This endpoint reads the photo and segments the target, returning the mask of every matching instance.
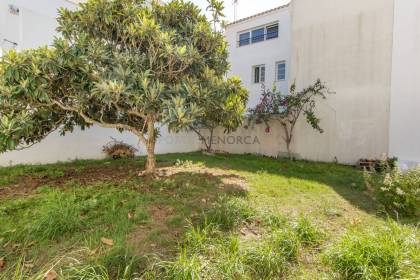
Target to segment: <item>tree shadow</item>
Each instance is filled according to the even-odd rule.
[[[128,238],[128,242],[134,249],[133,253],[138,256],[153,255],[162,257],[166,259],[174,255],[179,252],[179,246],[189,225],[193,226],[201,221],[202,216],[212,209],[217,202],[223,198],[236,197],[246,198],[248,194],[246,179],[241,176],[222,172],[212,172],[212,170],[207,168],[194,168],[190,170],[186,168],[169,167],[166,174],[154,179],[150,179],[142,178],[138,180],[139,184],[135,187],[140,191],[145,192],[152,197],[153,203],[148,206],[148,211],[150,218],[148,224],[136,226]]]
[[[403,224],[418,224],[418,218],[398,218],[395,216],[391,216],[384,212],[383,208],[366,189],[363,172],[354,167],[331,163],[312,162],[303,160],[291,160],[283,158],[275,158],[251,155],[216,154],[212,156],[206,156],[200,153],[190,153],[192,154],[174,155],[169,155],[165,156],[166,160],[179,157],[185,160],[189,160],[195,163],[200,163],[210,168],[220,168],[228,170],[253,174],[263,174],[281,176],[290,180],[302,180],[322,184],[328,187],[355,207],[369,214],[385,219],[392,218]]]

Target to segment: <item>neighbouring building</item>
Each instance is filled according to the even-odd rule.
[[[81,0],[2,0],[0,4],[0,50],[7,50],[11,49],[22,50],[50,44],[57,34],[55,30],[57,25],[58,8],[75,9]],[[134,146],[139,150],[139,154],[145,154],[145,147],[138,142],[138,138],[128,132],[120,133],[114,129],[106,129],[95,126],[85,131],[77,130],[63,137],[54,132],[41,142],[26,150],[9,152],[0,154],[0,166],[4,166],[25,163],[51,163],[59,161],[66,161],[76,159],[99,159],[105,156],[102,152],[102,146],[114,139],[123,141]],[[195,134],[183,133],[170,135],[164,126],[156,146],[156,153],[188,152],[200,150],[201,144]]]
[[[286,5],[249,17],[242,19],[227,25],[225,33],[227,41],[229,45],[229,61],[231,65],[229,75],[237,75],[242,79],[243,83],[250,91],[250,98],[248,106],[252,107],[259,103],[262,84],[268,87],[276,86],[276,88],[286,93],[289,86],[289,76],[291,45],[291,23],[289,7],[290,6]]]
[[[226,29],[226,37],[230,45],[231,75],[239,75],[250,91],[250,107],[255,106],[259,99],[258,90],[263,82],[266,87],[271,87],[273,82],[279,83],[278,88],[284,92],[291,81],[295,81],[298,89],[308,86],[319,78],[327,84],[331,92],[327,100],[319,102],[318,111],[325,133],[321,134],[313,130],[303,121],[299,122],[293,144],[293,149],[297,156],[305,159],[321,161],[336,161],[352,165],[362,158],[380,158],[386,155],[399,157],[402,166],[410,166],[420,163],[420,86],[420,4],[419,0],[292,0],[290,4],[231,23]],[[273,156],[282,155],[286,151],[280,126],[273,123],[271,132],[267,134],[263,125],[250,130],[242,128],[234,133],[232,137],[257,136],[259,140],[257,144],[246,144],[236,141],[224,142],[221,129],[215,140],[215,149],[238,153],[259,153]],[[275,30],[277,25],[279,30],[271,40],[271,25]]]

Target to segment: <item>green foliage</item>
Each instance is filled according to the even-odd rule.
[[[288,261],[297,261],[300,251],[301,243],[300,238],[297,233],[293,230],[286,227],[286,229],[278,230],[271,234],[270,241],[274,249],[278,252],[280,252],[284,259]]]
[[[0,151],[11,150],[38,142],[57,129],[63,134],[72,130],[77,126],[84,128],[95,125],[134,133],[148,150],[147,172],[153,172],[155,167],[154,148],[159,132],[155,125],[159,123],[168,124],[171,130],[188,129],[200,119],[206,118],[208,110],[200,107],[209,100],[227,93],[222,105],[228,108],[237,105],[236,98],[243,99],[245,91],[236,77],[226,82],[223,78],[228,68],[227,55],[227,44],[222,33],[212,29],[210,24],[197,6],[182,0],[173,0],[163,5],[155,3],[149,5],[143,0],[90,0],[80,4],[79,8],[72,11],[64,9],[60,10],[57,29],[60,34],[54,41],[52,46],[18,52],[10,51],[0,59]],[[233,124],[240,117],[233,115]],[[236,110],[241,112],[241,106]]]
[[[311,125],[312,128],[323,134],[323,130],[320,126],[320,120],[315,113],[317,98],[326,98],[327,87],[318,79],[314,84],[297,92],[295,83],[291,86],[289,94],[283,94],[275,89],[271,90],[267,90],[264,86],[263,89],[262,96],[260,102],[256,107],[249,110],[249,125],[255,123],[259,124],[264,122],[267,126],[267,131],[270,131],[269,122],[271,120],[279,121],[284,130],[285,134],[284,139],[286,143],[289,155],[291,155],[290,145],[293,138],[295,125],[302,113],[306,118],[307,123]]]
[[[352,231],[348,233],[337,243],[332,246],[326,255],[326,261],[332,268],[336,272],[342,277],[346,279],[362,279],[366,280],[383,279],[414,279],[419,276],[418,271],[420,263],[420,251],[419,236],[415,231],[408,227],[400,226],[393,222],[389,222],[387,226],[368,230],[364,230]]]
[[[316,226],[312,224],[310,220],[305,217],[301,216],[292,226],[298,237],[301,242],[306,245],[315,245],[319,244],[323,237],[322,233]]]
[[[82,229],[84,225],[84,221],[81,219],[82,209],[81,204],[77,202],[77,198],[75,194],[67,195],[60,192],[51,192],[42,203],[42,205],[36,213],[34,213],[37,217],[31,225],[31,226],[28,230],[32,235],[38,239],[54,239],[58,237],[62,237],[63,235],[70,234]]]
[[[394,214],[396,212],[401,215],[411,217],[420,216],[420,166],[403,173],[399,170],[395,169],[385,174],[371,174],[365,173],[366,182],[368,186],[373,192],[378,201],[381,203],[390,214]]]
[[[251,272],[255,279],[272,279],[277,277],[285,272],[287,264],[281,253],[268,244],[262,243],[264,244],[258,244],[257,246],[249,248],[245,253],[244,257],[244,261],[251,271]]]
[[[224,128],[226,133],[228,133],[234,130],[242,124],[248,99],[248,91],[242,87],[241,80],[236,77],[232,77],[225,81],[222,77],[217,77],[209,71],[205,76],[207,77],[205,82],[201,84],[201,88],[197,89],[190,89],[203,93],[195,102],[203,112],[194,122],[189,125],[189,129],[195,132],[206,146],[206,150],[210,153],[212,145],[212,138],[214,129],[218,127]],[[210,136],[208,137],[203,136],[201,129],[205,129],[210,131]]]
[[[212,224],[216,225],[223,230],[230,230],[246,222],[250,222],[255,215],[255,210],[250,207],[246,200],[239,198],[234,198],[222,197],[219,201],[215,203],[210,211],[205,215],[204,219],[204,223]]]

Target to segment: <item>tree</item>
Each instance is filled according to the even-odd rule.
[[[225,17],[225,16],[223,12],[224,8],[224,2],[220,0],[206,0],[208,4],[206,10],[211,12],[213,26],[213,30],[216,30],[217,26],[217,24],[221,22],[221,19]]]
[[[205,112],[200,106],[207,97],[205,93],[190,89],[200,88],[208,73],[212,73],[214,80],[224,76],[228,68],[226,43],[222,34],[213,31],[210,24],[197,6],[182,0],[173,0],[164,5],[157,4],[147,5],[144,0],[88,0],[75,11],[61,10],[58,20],[58,30],[62,36],[55,39],[52,46],[18,52],[12,51],[4,55],[0,62],[0,110],[1,114],[0,137],[0,151],[11,150],[38,142],[51,132],[58,129],[64,134],[77,126],[83,129],[92,125],[134,133],[146,147],[147,153],[145,174],[155,173],[156,163],[154,149],[159,132],[156,124],[167,124],[174,130],[187,129]]]
[[[290,93],[285,95],[282,94],[274,88],[273,90],[266,90],[263,86],[263,93],[259,104],[254,108],[249,110],[249,124],[256,123],[265,123],[267,127],[267,131],[270,131],[269,121],[272,120],[280,122],[285,134],[283,138],[286,144],[288,155],[290,158],[292,154],[291,145],[293,139],[295,126],[301,115],[303,113],[306,118],[307,123],[311,125],[311,127],[321,133],[323,133],[323,130],[320,126],[320,119],[315,115],[316,103],[316,99],[319,97],[326,99],[327,87],[318,79],[314,84],[298,92],[296,90],[296,86],[294,83],[290,88]]]
[[[223,77],[217,75],[210,68],[205,75],[206,79],[200,84],[200,88],[191,89],[189,90],[203,93],[199,98],[191,101],[199,105],[199,108],[202,109],[202,113],[188,128],[195,132],[199,137],[205,146],[207,152],[211,152],[213,141],[214,128],[221,127],[225,129],[225,133],[229,133],[242,124],[243,118],[246,111],[246,106],[248,99],[248,91],[242,87],[240,79],[236,77],[232,77],[225,81]],[[207,0],[208,6],[206,10],[211,12],[213,27],[213,32],[217,32],[217,25],[224,16],[223,12],[224,6],[223,1],[213,0]],[[209,131],[209,137],[205,137],[202,132],[202,128]]]
[[[246,106],[248,99],[248,91],[241,86],[241,80],[236,77],[229,78],[226,82],[222,77],[217,77],[209,70],[206,75],[207,79],[201,83],[199,89],[191,89],[202,94],[199,97],[193,96],[195,100],[190,101],[194,103],[202,110],[202,114],[194,120],[194,121],[189,127],[189,129],[195,132],[205,146],[207,152],[211,152],[212,148],[214,131],[215,128],[220,127],[224,128],[226,134],[234,130],[242,124],[244,116],[246,112]],[[209,131],[209,138],[202,134],[201,130],[203,128]]]

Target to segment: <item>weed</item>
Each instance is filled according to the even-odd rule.
[[[230,230],[236,227],[245,222],[250,222],[255,215],[255,210],[248,205],[247,201],[241,198],[229,198],[225,196],[220,199],[215,203],[210,211],[205,215],[206,222],[214,224],[221,228],[223,230]]]
[[[296,222],[292,225],[293,230],[295,231],[300,241],[305,245],[311,246],[319,244],[323,237],[323,233],[314,225],[312,224],[310,220],[303,216],[300,216]]]
[[[261,242],[247,249],[243,257],[243,260],[254,277],[254,279],[273,279],[283,274],[286,270],[287,264],[286,260],[282,254],[268,242]]]
[[[336,244],[331,248],[326,255],[326,260],[333,270],[346,279],[392,279],[401,278],[410,279],[419,275],[418,270],[420,263],[420,250],[419,237],[417,233],[408,227],[398,225],[390,221],[386,227],[373,229],[352,231],[348,233]]]

